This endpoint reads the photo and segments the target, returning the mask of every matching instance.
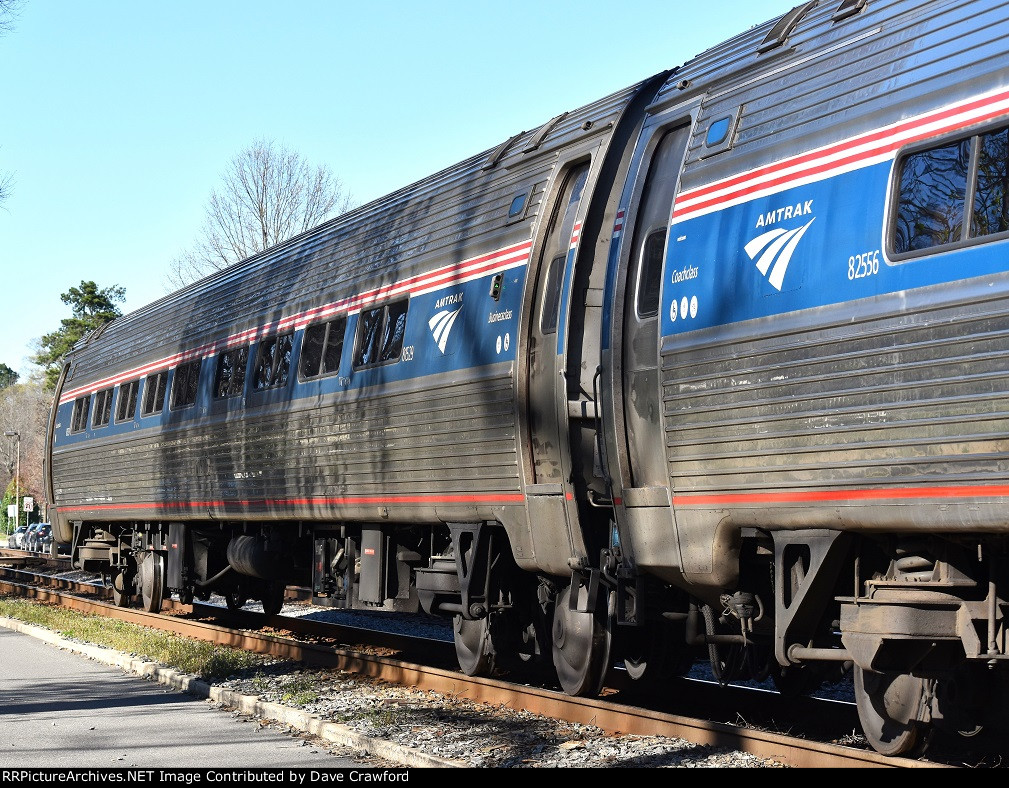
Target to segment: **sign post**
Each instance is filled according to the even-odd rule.
[[[15,531],[19,524],[19,519],[17,503],[20,498],[19,481],[20,483],[20,434],[16,431],[11,430],[3,432],[6,437],[11,437],[16,439],[17,457],[15,476],[15,503],[14,507]]]

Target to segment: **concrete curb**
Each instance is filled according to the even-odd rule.
[[[250,716],[275,721],[334,743],[342,745],[410,767],[421,768],[469,768],[470,764],[462,761],[437,757],[390,742],[362,735],[341,724],[325,721],[319,716],[286,706],[210,685],[191,675],[103,647],[71,641],[50,630],[13,619],[0,617],[0,626],[29,635],[63,649],[124,670],[194,696],[216,702]]]

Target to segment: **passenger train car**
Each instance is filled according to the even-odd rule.
[[[963,733],[998,724],[1006,686],[1009,540],[1009,5],[988,0],[818,0],[739,35],[681,65],[502,141],[502,145],[320,226],[108,324],[82,340],[67,358],[50,423],[46,469],[54,525],[77,565],[106,573],[120,605],[138,597],[152,611],[171,593],[186,601],[220,592],[235,606],[255,598],[276,613],[287,583],[311,584],[317,605],[427,612],[452,618],[460,667],[470,675],[550,667],[568,694],[596,694],[616,664],[636,681],[667,681],[704,658],[720,680],[772,677],[782,692],[805,692],[851,668],[864,732],[877,751],[920,753],[935,730]]]

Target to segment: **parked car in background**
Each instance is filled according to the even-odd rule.
[[[29,526],[23,538],[23,542],[22,549],[34,552],[37,551],[36,542],[36,535],[40,526],[43,524],[39,523],[36,523]]]
[[[13,549],[23,549],[23,538],[28,529],[28,525],[19,525],[8,537],[8,548]]]
[[[52,526],[48,523],[41,523],[35,535],[35,540],[36,552],[47,553],[51,553],[54,539],[53,540]]]

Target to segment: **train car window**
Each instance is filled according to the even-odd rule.
[[[111,412],[113,392],[112,387],[95,393],[95,405],[92,417],[92,426],[95,428],[106,426],[109,422],[111,418]]]
[[[377,358],[377,350],[376,346],[381,329],[384,308],[375,308],[367,310],[360,312],[358,331],[358,343],[353,366],[358,367],[374,363]]]
[[[215,398],[225,398],[241,395],[244,390],[249,354],[249,345],[233,348],[221,352],[218,356],[215,377],[214,394]]]
[[[737,106],[727,114],[717,118],[710,123],[705,134],[704,149],[700,152],[703,159],[729,150],[733,147],[742,110],[742,106]]]
[[[202,364],[202,359],[181,364],[177,367],[173,381],[171,397],[171,405],[172,409],[188,407],[194,405],[197,399],[199,378]]]
[[[513,198],[509,207],[508,214],[509,219],[521,216],[525,208],[527,197],[527,193],[523,192]]]
[[[895,255],[947,248],[953,245],[964,245],[1009,234],[1009,128],[1002,127],[919,150],[911,151],[900,159],[895,170],[898,182],[895,188],[895,204],[891,229],[891,247]]]
[[[383,333],[382,347],[379,356],[379,362],[398,360],[401,354],[405,332],[408,303],[406,300],[387,305],[386,310],[386,318]]]
[[[557,255],[551,260],[544,288],[543,303],[541,311],[541,322],[540,329],[542,334],[551,334],[556,332],[563,271],[566,255]]]
[[[399,360],[403,345],[409,301],[404,300],[362,311],[359,318],[357,349],[354,356],[354,364],[355,368]]]
[[[167,371],[163,371],[153,375],[149,375],[145,380],[142,406],[141,411],[142,416],[146,416],[161,413],[163,409],[166,391],[167,377]]]
[[[120,385],[116,411],[116,421],[119,422],[135,418],[138,391],[139,389],[139,380],[134,380]]]
[[[74,404],[71,421],[71,432],[81,432],[86,429],[91,397],[88,395],[75,399]]]
[[[977,175],[970,226],[970,237],[981,237],[1009,231],[1009,188],[1009,129],[1001,129],[980,136],[977,151],[978,160]]]
[[[253,380],[253,386],[255,390],[260,390],[277,387],[281,387],[287,384],[290,372],[290,363],[293,344],[293,333],[288,333],[262,340],[259,345]]]
[[[711,123],[709,127],[705,142],[706,146],[710,147],[718,145],[724,141],[728,135],[731,117],[724,117]]]
[[[309,326],[305,332],[301,354],[301,377],[306,379],[339,371],[343,348],[346,323],[346,317],[334,320]]]
[[[897,253],[915,251],[961,241],[967,185],[967,176],[970,159],[970,140],[962,140],[944,146],[911,154],[904,159],[901,169],[895,243]]]
[[[652,316],[658,314],[663,257],[667,232],[664,227],[648,234],[642,248],[636,295],[636,304],[637,314],[640,318]]]

